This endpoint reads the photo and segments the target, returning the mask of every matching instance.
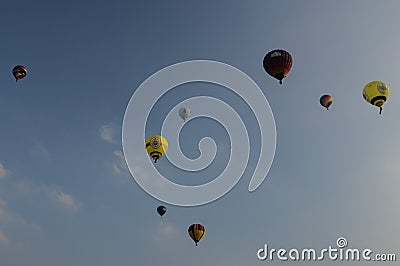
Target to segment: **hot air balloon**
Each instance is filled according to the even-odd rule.
[[[189,236],[192,238],[196,245],[197,247],[197,243],[201,240],[205,233],[205,229],[203,225],[199,224],[192,224],[188,229]]]
[[[322,96],[321,96],[320,100],[320,104],[328,110],[329,110],[330,105],[332,104],[333,100],[332,96],[328,95],[324,95]]]
[[[158,206],[157,209],[158,214],[162,217],[166,212],[166,210],[167,210],[165,206]]]
[[[275,50],[271,51],[265,55],[263,62],[263,66],[266,72],[270,75],[279,80],[279,83],[282,84],[282,79],[286,77],[290,71],[292,66],[292,61],[293,63],[292,56],[287,51],[277,49],[279,50]]]
[[[181,107],[179,110],[179,115],[185,122],[186,120],[190,115],[190,109],[186,107]]]
[[[382,107],[387,100],[390,94],[390,89],[388,85],[384,82],[380,81],[372,81],[365,86],[363,90],[363,96],[365,100],[371,104],[380,108],[380,110],[379,115],[382,111]]]
[[[164,137],[155,135],[148,138],[145,143],[146,150],[149,155],[153,158],[155,163],[156,163],[159,158],[160,158],[164,155],[168,148],[168,143],[166,139]]]
[[[12,73],[16,80],[17,81],[25,77],[27,73],[27,71],[26,67],[25,67],[21,65],[18,65],[13,68]]]

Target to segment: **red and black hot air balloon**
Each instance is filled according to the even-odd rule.
[[[25,67],[21,65],[18,65],[13,68],[12,73],[16,80],[17,81],[25,77],[27,73],[27,71],[26,67]]]
[[[288,51],[278,49],[276,50],[271,51],[265,55],[263,62],[263,66],[266,72],[270,75],[278,80],[281,85],[282,83],[282,79],[286,77],[290,71],[293,63],[292,57]]]

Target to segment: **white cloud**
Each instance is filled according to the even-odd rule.
[[[114,151],[114,155],[120,159],[125,162],[124,156],[122,152],[120,151]]]
[[[39,195],[44,195],[51,199],[52,201],[65,208],[73,210],[77,210],[81,208],[82,204],[70,194],[66,193],[60,188],[43,184],[39,185],[33,183],[29,181],[20,181],[17,185],[17,190],[22,194],[26,196]]]
[[[165,225],[161,230],[162,233],[165,234],[169,235],[173,234],[177,232],[177,229],[175,228],[171,225]]]
[[[8,244],[9,242],[9,240],[8,239],[2,231],[0,231],[0,244]]]
[[[4,165],[0,162],[0,178],[2,178],[10,174],[11,172],[10,170],[6,169]]]
[[[123,172],[121,170],[117,163],[114,162],[112,165],[114,173],[118,174],[119,175]]]
[[[104,125],[100,126],[99,130],[99,134],[102,140],[112,143],[115,143],[115,126],[114,126],[110,124],[108,125]]]
[[[170,224],[164,223],[160,223],[155,231],[152,232],[152,236],[153,240],[157,242],[161,241],[164,243],[166,242],[163,242],[167,239],[172,239],[176,238],[179,234],[179,230],[177,228]]]
[[[64,193],[65,192],[59,191],[53,191],[51,194],[51,198],[52,198],[62,206],[66,208],[74,210],[78,210],[79,209],[81,204],[74,199],[72,195]]]
[[[127,167],[123,153],[120,151],[114,151],[115,160],[112,164],[113,171],[114,173],[119,175],[126,174],[128,169]]]
[[[70,194],[64,192],[59,188],[52,187],[45,185],[40,186],[40,190],[44,192],[49,198],[64,208],[72,210],[76,210],[80,209],[82,204],[77,200]]]

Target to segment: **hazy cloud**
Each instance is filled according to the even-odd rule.
[[[5,223],[14,225],[22,227],[31,229],[36,231],[40,230],[40,226],[36,224],[27,222],[24,218],[17,214],[10,212],[12,211],[7,210],[7,204],[5,200],[1,199],[0,200],[0,223]]]
[[[31,155],[37,157],[41,157],[48,158],[50,155],[49,151],[42,145],[40,144],[38,144],[29,150],[29,151]]]
[[[119,175],[124,174],[126,174],[128,169],[127,167],[123,153],[120,151],[114,151],[115,160],[114,161],[112,164],[113,171],[114,173]]]
[[[0,162],[0,179],[10,174],[11,172],[10,170],[6,169],[4,165]]]
[[[0,231],[0,244],[8,244],[9,242],[9,240],[8,239],[2,231]]]
[[[176,238],[179,234],[179,230],[174,226],[170,224],[164,223],[163,223],[159,225],[158,226],[156,230],[152,232],[152,237],[154,241],[158,242],[162,240],[163,244],[165,240],[166,239]]]
[[[62,206],[66,208],[74,210],[78,210],[80,208],[81,204],[76,200],[74,198],[72,195],[65,193],[62,191],[53,191],[51,192],[50,193],[50,197],[60,204]]]
[[[99,134],[102,140],[112,143],[115,143],[115,137],[116,131],[115,126],[114,126],[110,124],[106,125],[101,125],[99,129]]]
[[[82,204],[70,194],[66,193],[60,188],[54,186],[50,186],[45,184],[38,185],[28,181],[21,181],[17,183],[17,188],[18,192],[27,196],[38,195],[44,195],[51,199],[52,201],[57,203],[58,205],[68,209],[77,210],[81,208]]]
[[[16,186],[17,192],[21,194],[26,195],[30,194],[34,192],[34,190],[37,190],[31,182],[27,181],[18,181],[16,184]]]

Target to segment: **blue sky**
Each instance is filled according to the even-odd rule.
[[[370,248],[381,252],[398,253],[400,237],[397,231],[400,220],[399,203],[399,179],[400,145],[398,141],[400,105],[398,101],[400,88],[398,50],[400,39],[398,32],[400,3],[396,1],[276,1],[189,1],[148,2],[144,1],[23,1],[3,3],[0,13],[2,42],[0,52],[0,110],[2,127],[0,137],[0,265],[62,266],[145,265],[264,265],[255,255],[265,242],[277,248],[323,248],[334,243],[339,236],[345,236],[351,247]],[[153,73],[172,64],[193,59],[209,59],[231,64],[249,75],[261,88],[273,110],[277,131],[277,144],[275,158],[266,180],[253,194],[246,191],[258,154],[250,154],[250,165],[238,185],[222,198],[210,204],[189,208],[167,205],[168,211],[161,221],[155,209],[161,203],[144,192],[134,181],[123,164],[121,130],[124,113],[131,96],[139,85]],[[148,133],[162,125],[162,114],[187,97],[210,94],[231,104],[246,118],[246,126],[257,150],[257,124],[248,106],[216,85],[199,83],[180,86],[162,99],[148,120]],[[181,135],[183,151],[190,157],[198,156],[197,141],[211,133],[223,152],[229,146],[223,128],[214,121],[199,119],[186,124]],[[277,48],[288,50],[293,56],[293,68],[282,86],[264,72],[261,61],[267,52]],[[226,164],[226,155],[222,152],[210,169],[193,175],[172,169],[164,159],[159,166],[172,180],[197,184],[211,180]],[[381,115],[362,98],[362,88],[372,80],[383,80],[391,87],[391,94]],[[197,248],[186,233],[191,223],[202,223],[208,231]],[[28,67],[28,77],[16,83],[11,74],[12,67],[19,63]],[[334,103],[328,112],[319,105],[319,97],[327,92],[333,96]],[[323,261],[320,265],[335,265],[342,262]],[[302,266],[307,262],[291,262]]]

